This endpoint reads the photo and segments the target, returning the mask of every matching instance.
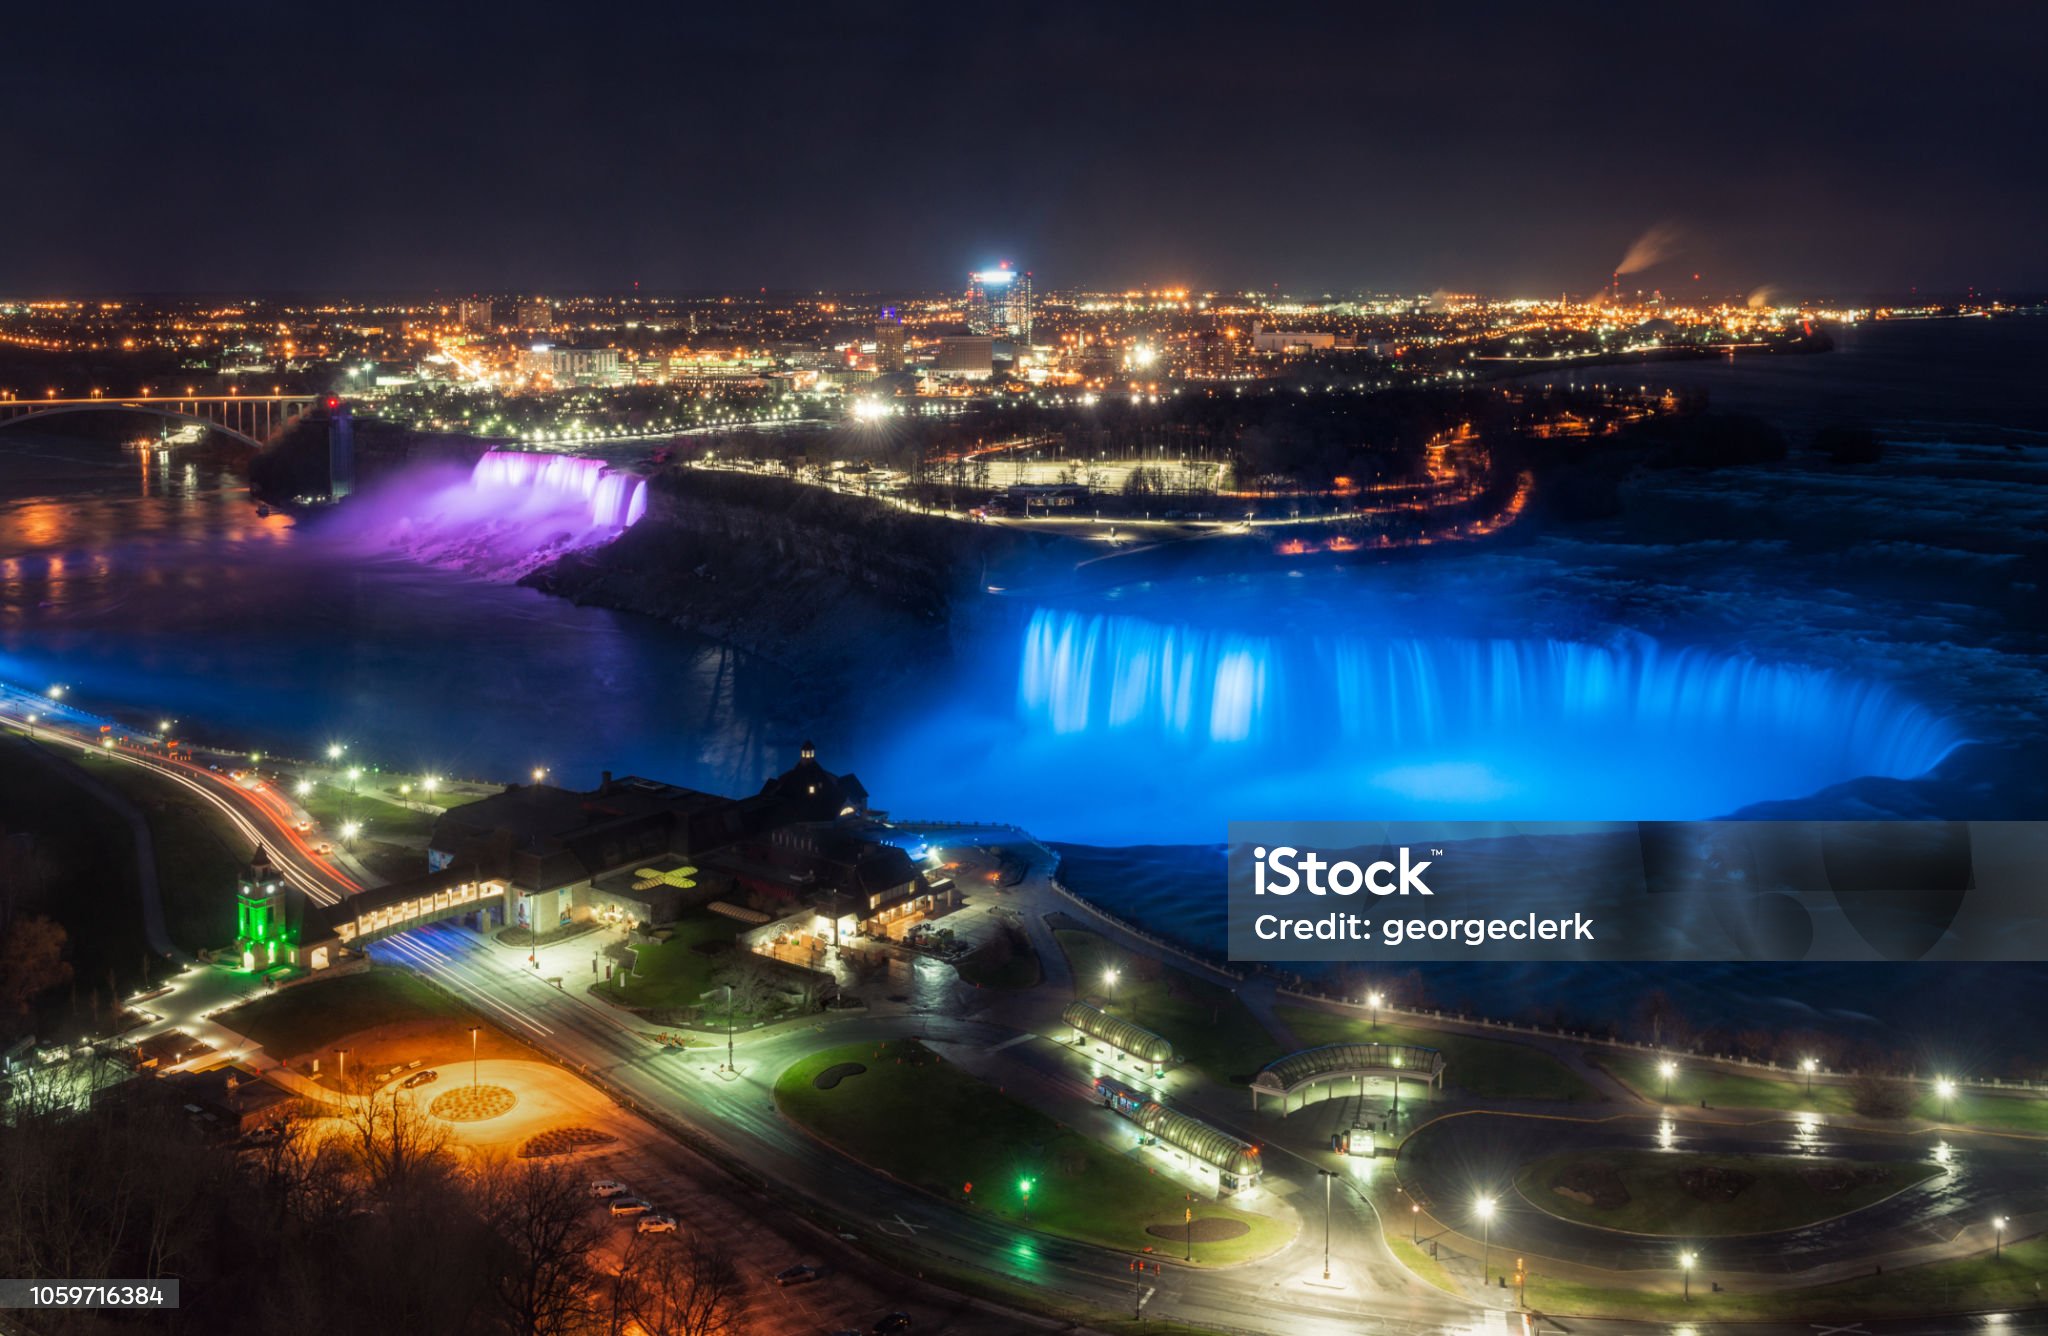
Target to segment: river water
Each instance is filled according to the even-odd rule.
[[[1846,471],[1798,457],[1781,468],[1664,476],[1632,485],[1629,519],[1384,571],[1302,572],[1245,582],[1125,590],[1089,605],[991,610],[947,677],[914,702],[850,700],[832,714],[796,718],[779,671],[654,621],[570,603],[369,545],[345,523],[304,525],[251,508],[236,457],[185,446],[165,454],[76,437],[0,432],[0,678],[34,688],[62,682],[83,707],[189,721],[180,731],[302,757],[340,740],[363,762],[479,778],[516,778],[545,765],[556,783],[586,787],[608,768],[736,794],[753,790],[815,733],[827,762],[858,769],[879,804],[909,816],[1016,820],[1049,837],[1100,845],[1211,844],[1227,819],[1257,816],[1711,816],[1875,774],[1906,783],[1969,743],[2039,736],[2043,710],[2042,535],[2048,532],[2048,417],[2035,372],[2048,362],[2048,320],[1866,325],[1829,355],[1587,373],[1589,378],[1709,386],[1719,406],[1772,416],[1800,443],[1818,422],[1867,421],[1890,443],[1881,465]],[[1206,949],[1220,889],[1196,859],[1125,857],[1087,890]],[[1917,801],[1932,816],[2042,815],[1981,806],[2007,787],[1981,776]],[[1828,1010],[1878,1018],[1898,991],[1827,975]],[[1458,980],[1458,995],[1500,1012],[1533,980],[1498,969]],[[1419,742],[1428,755],[1366,772],[1346,758]],[[1374,698],[1404,692],[1415,723],[1390,727],[1371,718]],[[1788,975],[1743,981],[1744,996],[1800,991]],[[1764,737],[1795,739],[1795,752],[1746,763]],[[1594,1011],[1615,1011],[1626,987],[1584,990]],[[1712,742],[1717,709],[1749,731]],[[1518,715],[1553,726],[1500,741]],[[1820,1004],[1788,995],[1787,1014]]]

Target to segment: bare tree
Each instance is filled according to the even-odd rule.
[[[614,1321],[621,1312],[649,1336],[731,1336],[741,1330],[742,1278],[728,1251],[695,1232],[658,1243],[637,1235],[622,1261],[613,1304]]]
[[[600,1317],[591,1291],[592,1255],[603,1234],[591,1210],[587,1191],[568,1166],[537,1160],[479,1160],[472,1173],[480,1213],[504,1245],[492,1278],[499,1302],[514,1331],[524,1336],[558,1336],[581,1331]]]
[[[346,1093],[337,1108],[349,1143],[370,1193],[384,1199],[402,1198],[419,1187],[445,1181],[453,1172],[455,1161],[450,1147],[451,1127],[420,1110],[410,1093],[395,1089],[382,1095],[366,1082]]]

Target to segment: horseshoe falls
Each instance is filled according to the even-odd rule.
[[[951,710],[933,727],[945,737],[922,754],[987,747],[991,764],[965,768],[966,791],[1061,839],[1115,841],[1098,813],[1117,812],[1115,830],[1158,840],[1221,841],[1230,819],[1668,819],[1716,817],[1760,801],[1801,798],[1833,784],[1865,777],[1908,778],[1926,773],[1965,738],[1952,722],[1887,685],[1822,669],[1619,634],[1604,642],[1365,633],[1261,634],[1119,614],[1039,608],[1014,632],[1014,699],[978,717]]]

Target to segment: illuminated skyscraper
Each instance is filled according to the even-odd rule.
[[[998,268],[971,272],[966,297],[966,316],[969,330],[1020,343],[1029,343],[1031,334],[1031,275],[1027,272],[1014,271],[1006,260]]]
[[[882,310],[875,332],[875,366],[877,371],[887,373],[903,371],[905,362],[905,332],[896,308],[890,307]]]

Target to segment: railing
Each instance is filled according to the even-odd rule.
[[[1534,1037],[1560,1039],[1635,1054],[1683,1057],[1795,1079],[1807,1076],[1803,1068],[1732,1054],[1719,1054],[1685,1050],[1581,1030],[1502,1020],[1442,1009],[1406,1008],[1383,1002],[1377,1008],[1358,1000],[1300,986],[1281,985],[1281,996],[1342,1007],[1360,1013],[1373,1011]],[[1937,1074],[1959,1087],[2013,1091],[2048,1091],[2048,1081],[1950,1076],[1945,1073],[1862,1072],[1856,1069],[1816,1068],[1816,1075],[1835,1077],[1870,1075],[1906,1081],[1931,1079]]]

